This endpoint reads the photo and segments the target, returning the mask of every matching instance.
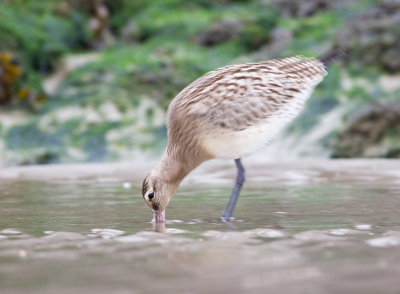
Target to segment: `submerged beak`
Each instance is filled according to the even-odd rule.
[[[153,220],[151,221],[156,222],[165,222],[165,211],[153,211]]]

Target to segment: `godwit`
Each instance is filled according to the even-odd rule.
[[[165,210],[174,193],[185,176],[203,162],[213,158],[235,159],[237,168],[236,182],[228,203],[221,217],[221,221],[229,221],[233,211],[245,178],[245,172],[240,158],[253,154],[269,143],[280,130],[297,116],[317,85],[327,73],[325,67],[331,56],[322,61],[301,57],[292,57],[283,59],[227,66],[210,72],[197,79],[178,94],[169,105],[167,113],[168,144],[166,151],[160,162],[144,179],[142,190],[143,197],[153,212],[153,221],[165,221]]]

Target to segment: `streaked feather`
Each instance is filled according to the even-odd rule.
[[[293,57],[283,59],[252,63],[227,66],[210,72],[196,80],[179,93],[170,104],[167,115],[167,123],[169,139],[169,146],[178,141],[186,141],[188,146],[191,140],[196,140],[196,134],[200,134],[204,137],[207,132],[232,131],[241,131],[259,124],[265,124],[269,118],[277,116],[286,122],[295,117],[300,111],[315,87],[327,73],[322,63],[315,59],[300,57]],[[200,128],[200,131],[193,131]]]

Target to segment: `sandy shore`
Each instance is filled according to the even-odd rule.
[[[325,182],[384,183],[400,183],[400,160],[388,159],[351,159],[343,160],[315,159],[307,159],[292,161],[267,162],[259,163],[253,160],[244,159],[247,176],[245,182],[257,184],[279,183],[286,184],[301,184]],[[109,182],[128,181],[135,184],[140,184],[145,176],[158,162],[138,162],[108,163],[92,164],[50,165],[12,167],[0,169],[0,180],[58,181],[88,181]],[[184,180],[183,185],[208,183],[213,184],[231,184],[236,172],[233,161],[225,160],[212,160],[203,164],[195,170]]]

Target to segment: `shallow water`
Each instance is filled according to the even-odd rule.
[[[393,222],[400,211],[400,185],[368,185],[328,184],[321,185],[279,186],[263,186],[247,185],[243,190],[234,214],[235,220],[232,224],[221,223],[218,219],[228,199],[231,188],[227,186],[181,188],[173,198],[167,210],[167,226],[187,230],[195,234],[214,229],[242,231],[266,226],[281,229],[291,234],[309,230],[321,230],[347,226],[358,223],[374,223],[374,231],[400,230],[400,223]],[[141,231],[152,230],[151,212],[141,197],[141,187],[132,186],[126,190],[121,182],[107,183],[90,182],[84,183],[64,183],[22,182],[16,181],[7,183],[2,181],[0,189],[0,228],[17,228],[25,233],[39,237],[45,235],[43,231],[64,231],[85,234],[96,228],[106,228],[122,230],[127,234],[133,234]]]
[[[218,219],[228,199],[231,187],[227,185],[194,185],[181,187],[168,206],[165,226],[151,224],[151,212],[141,197],[141,188],[136,185],[126,189],[121,181],[71,181],[45,182],[12,180],[0,182],[0,230],[11,228],[17,230],[0,232],[0,293],[7,293],[110,293],[287,293],[400,293],[400,185],[396,182],[382,184],[378,182],[352,183],[339,183],[329,182],[294,185],[260,184],[249,183],[245,185],[234,214],[235,220],[229,224],[221,223]]]

